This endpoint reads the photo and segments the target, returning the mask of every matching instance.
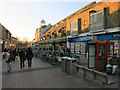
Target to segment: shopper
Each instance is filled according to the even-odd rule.
[[[109,60],[110,65],[112,65],[112,74],[115,74],[115,72],[119,64],[119,61],[120,63],[118,56],[117,58],[117,54],[113,54],[115,55]]]
[[[21,49],[19,53],[20,61],[20,65],[21,69],[25,66],[24,62],[26,58],[25,53],[23,49]]]
[[[7,50],[9,51],[5,53],[5,59],[7,64],[7,68],[8,72],[11,71],[11,64],[13,55],[12,54],[10,50],[10,49]]]
[[[26,57],[28,61],[28,67],[32,67],[32,63],[33,53],[30,47],[29,47],[26,52]]]
[[[15,61],[16,53],[16,49],[14,49],[13,48],[12,53],[14,57],[13,56],[13,61]]]

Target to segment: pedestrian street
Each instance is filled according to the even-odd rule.
[[[6,64],[3,59],[2,63],[3,61],[2,74],[2,87],[5,88],[101,88],[101,85],[93,81],[84,81],[80,74],[74,75],[68,75],[65,73],[61,71],[61,64],[59,64],[55,66],[53,66],[47,63],[48,62],[43,62],[42,60],[35,58],[33,58],[32,62],[32,67],[30,68],[28,68],[27,63],[27,61],[25,61],[25,67],[21,69],[20,67],[19,60],[14,60],[16,61],[12,62],[12,68],[11,72],[7,72]],[[118,87],[117,86],[117,83],[113,85],[110,86],[114,88]]]

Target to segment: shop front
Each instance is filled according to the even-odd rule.
[[[94,36],[96,35],[92,36],[87,36],[72,38],[68,38],[68,40],[67,40],[69,43],[69,45],[71,53],[80,54],[84,54],[86,57],[86,55],[88,51],[88,41],[98,40],[102,40],[100,41],[105,40],[106,40],[110,42],[114,42],[114,53],[116,53],[120,54],[120,48],[119,50],[120,44],[120,36],[117,34],[110,34],[106,35],[98,35]]]
[[[108,61],[112,56],[113,58],[114,50],[114,42],[109,42],[106,40],[100,41],[102,40],[92,40],[94,41],[89,41],[88,44],[88,68],[90,68],[94,69],[98,71],[105,71],[106,70],[106,66],[108,62]]]
[[[120,36],[119,36],[120,34],[116,33],[113,34],[107,34],[101,35],[87,36],[72,38],[68,38],[67,42],[68,41],[69,42],[70,52],[70,53],[75,54],[81,55],[85,57],[85,59],[87,58],[88,67],[91,68],[97,68],[95,69],[99,71],[103,71],[105,70],[105,66],[107,62],[107,60],[108,59],[109,59],[113,56],[109,54],[111,53],[109,53],[113,47],[113,53],[117,53],[118,57],[120,54]],[[96,44],[95,42],[94,45],[88,46],[88,45],[90,41],[95,41],[93,40],[98,40],[102,42],[105,40],[107,41],[105,42],[111,43],[113,44],[108,45],[110,47],[105,47],[108,49],[105,49],[106,53],[106,56],[104,57],[99,57],[97,58],[98,62],[97,60],[98,63],[99,62],[99,60],[98,59],[106,58],[106,60],[102,61],[104,62],[104,68],[103,66],[100,70],[99,67],[97,67],[93,65],[96,65],[96,62],[96,61],[95,61],[92,62],[90,58],[90,54],[89,56],[88,53],[88,48],[89,50],[89,51],[93,51],[95,53],[100,51],[97,51],[99,50],[91,47],[96,47]],[[105,45],[101,43],[102,44],[98,44],[100,45],[101,48],[105,46],[107,46]],[[97,62],[97,65],[98,66],[98,64]],[[93,60],[95,59],[91,59]],[[97,47],[98,48],[99,46]],[[94,51],[95,49],[95,52]],[[92,56],[91,57],[93,58]]]

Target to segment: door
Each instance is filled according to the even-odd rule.
[[[88,47],[88,68],[92,68],[92,69],[96,68],[96,44],[89,44]]]
[[[106,49],[106,44],[104,43],[97,43],[96,52],[96,70],[99,71],[105,71],[106,63],[106,51],[105,53]]]

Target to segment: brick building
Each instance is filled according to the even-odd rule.
[[[16,45],[17,39],[13,37],[12,36],[11,32],[7,29],[1,24],[0,25],[0,40],[1,44],[0,42],[1,46],[1,47],[2,52],[4,48],[12,48],[10,47],[14,45],[15,47]]]
[[[40,36],[40,41],[38,41],[40,48],[47,48],[52,47],[52,50],[56,50],[60,51],[62,48],[63,47],[67,48],[66,47],[70,48],[70,52],[73,54],[77,54],[80,55],[81,59],[85,61],[82,61],[86,63],[88,62],[86,56],[87,58],[88,50],[88,43],[89,41],[98,40],[102,41],[106,40],[108,42],[114,42],[114,53],[118,53],[119,55],[120,48],[119,50],[120,42],[120,22],[119,17],[120,19],[120,2],[112,2],[104,0],[105,1],[97,2],[99,3],[93,2],[92,2],[74,13],[65,18],[54,25],[50,28],[47,32]]]

